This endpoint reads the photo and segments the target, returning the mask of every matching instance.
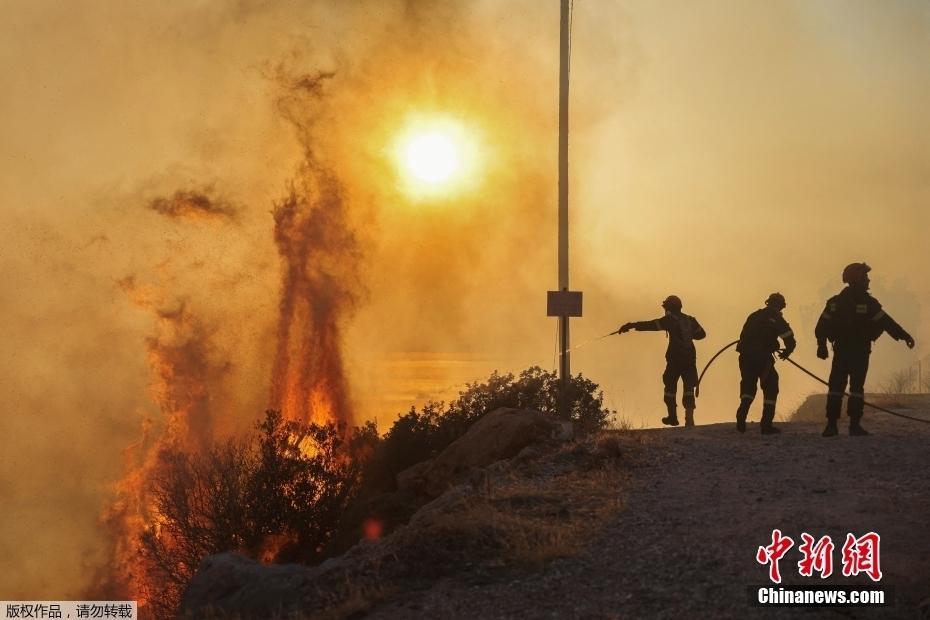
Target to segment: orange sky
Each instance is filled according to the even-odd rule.
[[[533,0],[454,2],[200,2],[196,4],[12,1],[0,26],[0,230],[4,231],[0,379],[7,406],[0,423],[0,596],[54,598],[73,597],[101,546],[95,523],[106,486],[121,475],[122,449],[138,439],[144,418],[157,418],[145,341],[161,329],[151,308],[188,310],[204,325],[208,362],[225,369],[210,398],[232,428],[245,428],[266,406],[280,276],[270,211],[296,173],[308,145],[343,185],[363,253],[358,305],[345,322],[345,360],[359,418],[377,417],[385,431],[393,413],[431,396],[448,398],[462,383],[486,378],[490,371],[553,366],[556,321],[545,317],[545,290],[555,288],[558,3]],[[810,332],[825,297],[839,289],[842,265],[863,259],[873,265],[874,292],[919,342],[914,352],[886,339],[877,344],[870,377],[872,389],[890,373],[925,355],[930,329],[930,282],[922,269],[930,260],[930,73],[930,6],[913,1],[731,1],[714,3],[576,0],[573,25],[571,147],[571,286],[585,293],[585,316],[571,324],[575,344],[606,333],[625,321],[655,318],[666,294],[677,293],[710,334],[699,348],[699,364],[738,335],[743,319],[775,289],[788,297],[786,316],[800,335],[797,361],[823,373]],[[410,113],[452,115],[481,134],[484,160],[474,185],[449,198],[413,202],[402,190],[386,152]],[[658,334],[631,334],[587,346],[573,354],[573,368],[604,386],[608,402],[639,426],[659,423],[664,339]],[[318,105],[301,109],[304,135],[281,114],[284,75],[334,70]],[[714,368],[699,403],[698,422],[728,420],[737,403],[735,356]],[[179,190],[202,190],[229,207],[236,217],[199,220],[169,217],[146,206]],[[782,411],[819,387],[790,368],[782,372]],[[136,300],[119,284],[133,278]]]

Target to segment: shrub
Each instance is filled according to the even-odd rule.
[[[158,617],[170,616],[180,601],[181,593],[204,556],[234,549],[265,561],[285,560],[310,562],[320,558],[337,529],[346,507],[359,491],[363,466],[379,439],[373,424],[351,430],[336,424],[305,424],[284,420],[278,411],[267,411],[265,418],[256,424],[257,434],[248,441],[229,440],[196,454],[178,450],[162,450],[148,489],[155,521],[141,534],[140,545],[146,584],[153,590],[145,593]]]
[[[500,407],[536,410],[558,416],[559,379],[556,372],[532,367],[523,371],[516,377],[510,373],[502,375],[495,371],[484,383],[468,384],[455,400],[448,404],[429,402],[418,411],[412,407],[409,412],[399,417],[385,437],[377,457],[371,466],[380,470],[375,475],[388,484],[398,472],[412,465],[432,457],[465,433],[476,420],[485,414]],[[604,408],[602,393],[597,384],[579,374],[569,379],[566,396],[568,410],[564,417],[570,419],[580,431],[589,432],[604,428],[614,411]]]

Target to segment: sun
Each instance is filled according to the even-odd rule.
[[[440,118],[426,119],[419,118],[409,121],[404,129],[399,133],[394,146],[394,159],[400,183],[407,194],[414,198],[436,198],[454,195],[475,181],[477,153],[477,142],[472,132],[460,121]]]

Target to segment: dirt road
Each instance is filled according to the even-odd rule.
[[[761,437],[755,424],[742,436],[729,424],[638,431],[647,445],[646,458],[635,466],[631,486],[618,491],[625,506],[604,530],[592,533],[591,544],[575,557],[558,560],[535,572],[519,572],[482,583],[469,578],[452,578],[374,610],[370,617],[551,618],[916,618],[919,604],[930,597],[930,427],[878,413],[868,413],[864,424],[874,435],[855,439],[844,434],[833,439],[820,438],[820,423],[784,423],[780,437]],[[747,586],[767,584],[768,569],[755,561],[757,547],[769,544],[775,527],[796,540],[780,564],[785,584],[819,585],[820,577],[802,578],[798,573],[800,533],[833,537],[835,574],[825,582],[840,585],[869,584],[868,576],[842,577],[840,549],[849,531],[859,536],[871,531],[881,534],[880,559],[882,584],[895,587],[896,605],[892,608],[762,609],[748,606]],[[930,410],[917,413],[930,419]]]

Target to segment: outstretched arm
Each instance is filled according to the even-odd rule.
[[[889,315],[884,310],[879,309],[877,313],[873,316],[872,320],[878,322],[880,327],[896,340],[904,340],[908,347],[913,349],[915,342],[911,335],[905,330]]]
[[[620,327],[619,332],[621,333],[625,333],[632,330],[639,331],[662,331],[667,329],[664,323],[664,316],[663,318],[650,321],[630,322],[626,323]]]

